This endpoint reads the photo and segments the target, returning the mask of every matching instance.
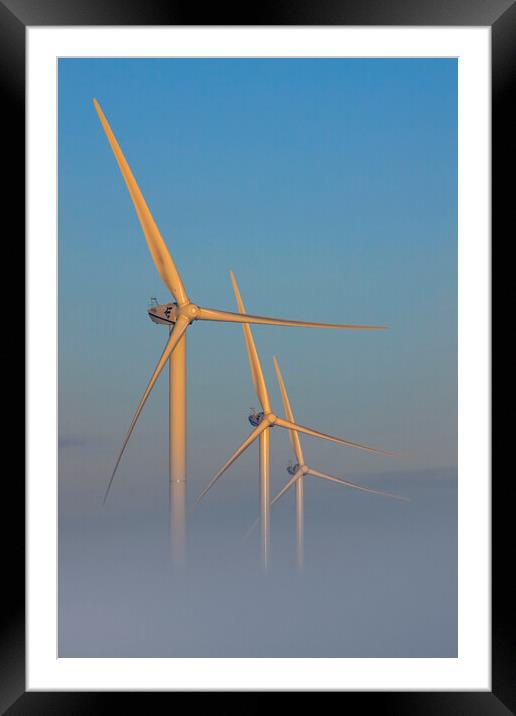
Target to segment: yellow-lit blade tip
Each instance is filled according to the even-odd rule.
[[[98,116],[122,175],[138,218],[154,263],[163,281],[179,305],[186,305],[189,300],[183,283],[176,266],[136,180],[111,127],[95,97],[93,103]]]

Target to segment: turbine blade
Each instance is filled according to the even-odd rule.
[[[410,501],[409,498],[391,493],[361,486],[356,484],[309,468],[308,473],[313,476],[338,483],[348,487],[373,494],[374,494],[403,501]]]
[[[216,482],[224,473],[236,460],[257,438],[263,431],[269,427],[268,421],[263,420],[242,443],[229,459],[211,480],[207,486],[197,498],[195,503],[199,503],[200,501],[213,486]]]
[[[271,502],[271,506],[275,504],[304,474],[302,470],[298,470],[284,486]]]
[[[264,412],[271,412],[270,401],[263,373],[251,330],[248,324],[244,323],[242,325],[253,382],[257,396]],[[232,283],[240,314],[244,314],[245,310],[239,289],[232,271],[230,273]]]
[[[162,279],[179,305],[187,304],[189,300],[183,283],[172,258],[134,177],[110,126],[98,102],[94,98],[93,103],[119,166],[141,225],[153,260]]]
[[[180,339],[186,330],[189,322],[187,318],[180,316],[173,329],[170,335],[164,350],[161,356],[139,404],[130,425],[111,476],[104,497],[103,504],[105,504],[116,472],[125,449],[139,416],[150,393],[168,359],[172,354]]]
[[[375,326],[352,324],[334,324],[282,319],[252,315],[247,313],[243,314],[215,309],[201,307],[197,316],[200,320],[269,325],[301,327],[309,327],[338,329],[361,330],[384,330],[386,326]]]
[[[295,422],[294,416],[283,379],[276,356],[273,356],[273,360],[281,393],[284,408],[287,419],[291,422]],[[301,447],[299,436],[296,430],[289,430],[289,436],[298,464],[304,464],[304,458]]]
[[[314,430],[277,417],[274,424],[290,430],[296,430],[299,432],[312,436],[348,446],[368,452],[390,456],[395,456],[396,453],[370,447],[366,445],[339,438],[323,433]]]

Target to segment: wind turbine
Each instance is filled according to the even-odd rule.
[[[93,103],[125,182],[153,260],[162,280],[172,295],[174,301],[166,304],[152,306],[148,311],[150,318],[156,323],[168,326],[170,333],[164,349],[132,419],[106,490],[104,503],[108,495],[123,453],[146,401],[164,366],[169,360],[169,439],[170,505],[171,518],[173,557],[176,563],[183,563],[186,537],[186,331],[195,320],[239,323],[363,330],[375,330],[383,327],[377,326],[320,323],[305,321],[288,320],[236,313],[201,307],[191,301],[180,275],[111,128],[98,102],[94,98]]]
[[[393,453],[329,435],[295,423],[293,419],[286,420],[276,415],[272,410],[268,392],[261,365],[255,345],[250,326],[245,322],[243,328],[253,383],[263,412],[250,414],[249,420],[254,429],[212,479],[197,499],[197,503],[201,500],[217,481],[237,459],[258,437],[259,439],[260,513],[261,535],[261,554],[262,566],[266,570],[269,562],[270,526],[270,429],[275,426],[304,433],[319,438],[368,452],[386,455],[393,455]],[[233,272],[231,278],[239,310],[241,315],[246,315],[244,306]]]
[[[270,506],[274,505],[294,484],[296,489],[296,527],[297,559],[298,567],[302,570],[304,563],[304,476],[307,475],[333,482],[355,489],[389,498],[408,501],[408,498],[382,491],[371,489],[313,469],[305,463],[299,436],[297,430],[289,429],[289,437],[296,460],[296,464],[287,466],[287,470],[291,477],[285,485],[272,501]],[[274,355],[273,360],[282,397],[285,414],[291,423],[296,423],[278,362]],[[252,528],[256,527],[256,522]]]

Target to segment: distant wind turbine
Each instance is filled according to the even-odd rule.
[[[98,102],[94,98],[93,103],[112,150],[115,156],[143,231],[152,258],[162,280],[172,295],[174,302],[160,305],[155,304],[148,311],[150,318],[155,322],[169,327],[170,334],[164,349],[132,419],[107,487],[104,498],[105,502],[124,451],[146,401],[167,361],[169,361],[169,437],[170,500],[173,556],[175,563],[183,562],[186,539],[186,331],[194,321],[210,321],[340,329],[369,330],[381,329],[381,326],[318,323],[305,321],[288,320],[236,313],[203,307],[191,302],[181,277],[110,126]]]
[[[249,421],[255,428],[217,473],[198,497],[196,503],[201,500],[225,472],[254,441],[259,437],[260,512],[261,534],[261,555],[263,568],[267,569],[269,558],[270,532],[270,428],[277,426],[372,453],[387,455],[395,455],[390,452],[336,437],[297,424],[292,420],[286,420],[277,416],[272,410],[268,393],[262,369],[255,345],[250,326],[244,322],[243,327],[253,383],[263,412],[250,414]],[[240,314],[245,315],[245,308],[234,276],[231,271],[231,278]]]
[[[287,466],[287,470],[291,477],[285,485],[272,501],[271,506],[275,504],[294,484],[296,488],[296,524],[297,558],[298,565],[301,570],[304,564],[304,476],[308,475],[325,480],[337,483],[347,487],[393,499],[408,501],[408,498],[382,491],[371,489],[316,470],[305,464],[299,436],[297,430],[289,429],[289,436],[296,460],[296,464]],[[283,404],[286,416],[291,423],[295,423],[294,416],[281,372],[275,355],[273,360],[282,397]],[[256,527],[256,522],[252,528]]]

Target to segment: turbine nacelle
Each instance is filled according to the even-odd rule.
[[[177,311],[178,307],[176,303],[172,302],[164,304],[153,304],[148,310],[148,314],[152,321],[155,323],[163,325],[174,325],[177,318]]]
[[[190,303],[180,306],[174,302],[163,304],[154,304],[149,307],[148,314],[152,321],[158,324],[167,325],[171,326],[175,324],[179,316],[183,316],[187,318],[190,323],[198,318],[200,309],[196,304]]]
[[[258,412],[253,408],[251,408],[251,411],[249,417],[248,415],[248,419],[250,423],[253,427],[257,427],[263,420],[265,416],[264,411]]]
[[[248,418],[249,422],[255,427],[262,425],[265,427],[273,427],[279,418],[273,412],[269,411],[265,412],[266,411],[257,412],[253,409],[251,413]]]
[[[305,466],[301,466],[298,462],[294,463],[292,462],[294,461],[289,461],[288,465],[286,469],[289,474],[293,476],[294,475],[301,469],[305,472]]]

